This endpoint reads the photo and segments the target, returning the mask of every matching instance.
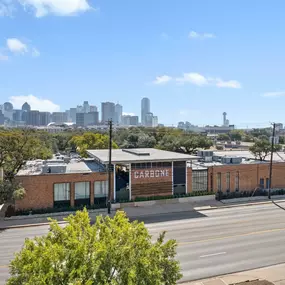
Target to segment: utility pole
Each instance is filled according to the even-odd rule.
[[[271,195],[272,181],[272,169],[273,159],[274,147],[275,133],[276,125],[277,124],[273,123],[273,128],[271,144],[271,152],[270,163],[269,180],[268,198],[269,199],[271,199]]]
[[[113,124],[112,119],[108,121],[109,129],[109,156],[108,173],[108,197],[107,202],[108,214],[111,214],[111,196],[112,190],[111,192],[112,178],[112,130]]]

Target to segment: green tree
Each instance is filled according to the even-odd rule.
[[[230,141],[231,139],[229,135],[227,134],[219,134],[217,138],[218,141]]]
[[[103,134],[87,132],[82,135],[77,135],[73,137],[70,141],[70,146],[75,146],[80,155],[84,157],[87,157],[87,152],[85,152],[89,149],[107,149],[109,145],[109,136]],[[118,146],[113,140],[112,146],[115,150]]]
[[[236,141],[242,141],[242,137],[243,138],[245,134],[244,131],[240,130],[234,130],[230,132],[229,137],[230,135],[231,140]]]
[[[45,236],[37,237],[33,240],[26,240],[23,248],[15,257],[10,266],[10,272],[11,276],[6,285],[18,285],[22,284],[33,285],[79,284],[84,285],[136,285],[140,284],[151,285],[174,285],[181,278],[179,262],[175,260],[177,244],[175,240],[164,241],[165,233],[160,234],[156,242],[152,242],[152,238],[143,223],[135,222],[130,223],[126,216],[123,212],[117,212],[114,218],[98,216],[94,225],[90,225],[90,221],[87,211],[84,210],[68,217],[66,227],[62,228],[56,221],[52,221],[49,233]]]
[[[255,156],[255,158],[259,159],[260,161],[264,161],[267,156],[271,151],[271,143],[267,140],[257,140],[254,145],[249,148],[250,152]],[[280,151],[282,147],[279,144],[274,146],[274,151]]]
[[[30,131],[26,131],[16,130],[14,131],[2,131],[0,134],[0,167],[3,167],[4,171],[4,180],[8,180],[12,181],[15,175],[20,169],[28,160],[39,159],[46,159],[52,157],[52,152],[47,143],[41,140],[36,132]]]

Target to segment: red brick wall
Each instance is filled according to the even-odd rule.
[[[108,179],[108,175],[106,173],[98,172],[92,172],[94,173],[82,174],[77,173],[75,174],[51,174],[28,176],[18,176],[17,180],[22,184],[26,191],[26,195],[23,200],[16,201],[15,206],[16,210],[21,209],[33,209],[53,207],[53,185],[56,183],[70,183],[70,190],[71,206],[75,205],[74,204],[74,182],[90,182],[90,200],[91,206],[94,202],[94,181],[104,181]],[[112,184],[111,188],[113,189],[113,183],[114,179],[112,177]]]
[[[269,178],[269,163],[260,164],[249,164],[231,165],[215,166],[208,169],[208,186],[210,191],[210,178],[213,173],[213,190],[216,192],[218,188],[217,185],[217,174],[221,172],[221,178],[222,190],[223,192],[227,190],[226,177],[228,171],[230,174],[230,191],[235,191],[235,178],[238,173],[239,177],[239,191],[246,191],[255,190],[258,186],[259,188],[260,178],[264,178],[264,185],[266,185],[266,178]],[[285,188],[285,163],[274,163],[273,166],[272,184],[272,188]]]
[[[188,167],[187,168],[187,193],[191,193],[192,191],[192,168]]]

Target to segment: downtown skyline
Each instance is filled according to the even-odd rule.
[[[285,86],[282,75],[285,71],[285,60],[283,53],[285,42],[281,36],[285,22],[282,12],[285,7],[285,3],[278,1],[274,4],[250,2],[243,0],[233,3],[224,0],[212,1],[207,0],[195,1],[182,0],[178,3],[171,1],[167,4],[148,0],[138,3],[105,1],[101,0],[76,0],[70,1],[78,5],[60,5],[60,0],[14,0],[6,1],[0,0],[0,56],[0,97],[2,102],[11,101],[15,107],[21,101],[31,99],[37,105],[36,109],[44,108],[46,112],[63,111],[78,104],[80,98],[96,104],[107,101],[118,102],[124,106],[124,112],[140,114],[140,98],[148,97],[156,114],[165,125],[174,125],[179,121],[188,121],[196,125],[220,124],[221,114],[225,111],[231,115],[231,121],[239,127],[269,125],[271,121],[283,122],[283,106],[285,102]],[[270,35],[269,42],[266,35]]]

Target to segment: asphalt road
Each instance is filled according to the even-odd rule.
[[[177,240],[179,244],[178,249],[178,255],[184,276],[182,280],[186,281],[256,268],[285,262],[285,211],[272,204],[254,206],[246,206],[235,208],[231,208],[194,212],[185,212],[165,214],[160,216],[139,218],[144,221],[155,239],[160,231],[167,231],[167,238],[173,238]],[[20,250],[25,238],[31,238],[35,236],[45,234],[48,230],[47,226],[7,230],[0,232],[0,285],[5,284],[5,280],[8,276],[8,269],[7,265],[13,257],[13,253]],[[285,202],[279,205],[285,206]]]

